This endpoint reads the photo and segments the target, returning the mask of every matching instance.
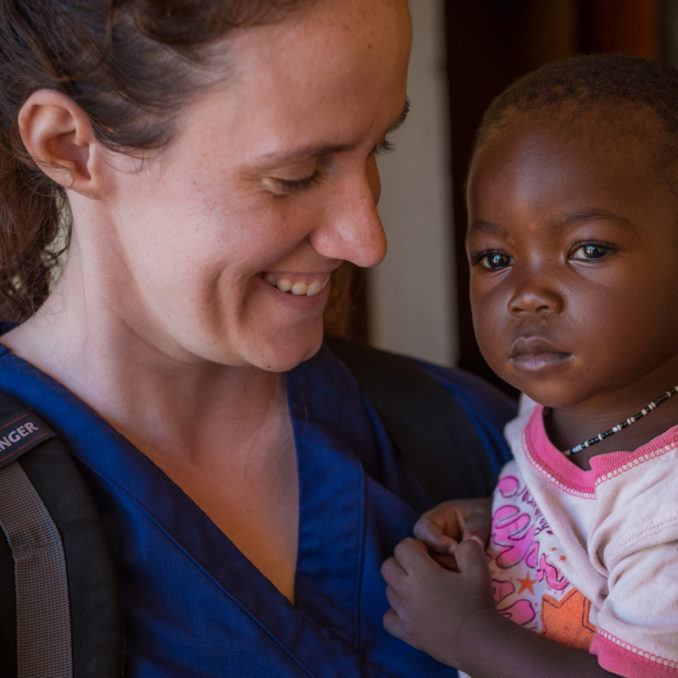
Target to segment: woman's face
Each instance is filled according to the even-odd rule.
[[[104,203],[111,220],[112,272],[116,311],[133,333],[179,361],[208,360],[227,365],[251,365],[276,371],[289,369],[317,351],[322,338],[322,315],[329,293],[331,273],[345,260],[366,268],[378,264],[385,255],[386,241],[376,208],[380,188],[375,153],[389,131],[401,121],[406,104],[406,75],[410,41],[409,17],[406,0],[319,0],[277,24],[238,31],[227,39],[227,76],[224,82],[188,105],[178,120],[174,141],[136,171],[115,171]]]

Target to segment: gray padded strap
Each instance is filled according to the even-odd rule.
[[[4,532],[14,560],[17,609],[17,656],[18,678],[71,678],[73,674],[69,602],[66,564],[61,537],[50,515],[30,480],[17,461],[0,469],[0,528]]]

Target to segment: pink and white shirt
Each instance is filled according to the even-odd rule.
[[[591,471],[578,468],[549,442],[543,424],[543,407],[536,406],[509,423],[505,431],[515,458],[503,468],[493,497],[493,530],[488,550],[496,605],[499,611],[517,623],[567,645],[583,648],[596,655],[601,666],[615,674],[640,678],[678,676],[678,425],[632,452],[622,451],[599,455],[591,459]]]

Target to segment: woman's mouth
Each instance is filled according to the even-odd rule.
[[[304,296],[313,297],[318,295],[326,288],[330,281],[330,274],[280,274],[269,272],[265,272],[260,275],[265,281],[283,293],[287,293],[296,296]]]

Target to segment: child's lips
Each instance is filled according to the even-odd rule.
[[[520,337],[514,342],[509,355],[509,360],[513,366],[519,369],[529,371],[536,371],[559,365],[571,359],[574,355],[566,351],[563,351],[546,340],[540,337]]]

